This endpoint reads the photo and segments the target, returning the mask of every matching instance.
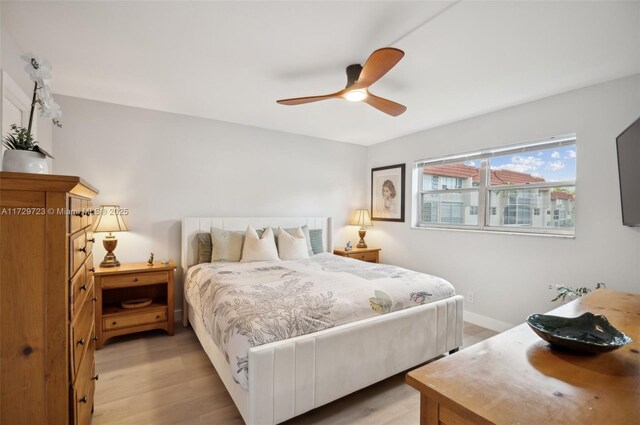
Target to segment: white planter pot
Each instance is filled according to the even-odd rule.
[[[44,174],[48,173],[48,167],[46,159],[46,156],[38,152],[19,150],[10,150],[8,149],[4,151],[2,162],[2,171],[16,172],[33,173]]]

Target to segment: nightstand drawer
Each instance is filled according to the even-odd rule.
[[[167,312],[167,307],[154,310],[148,310],[138,313],[132,313],[124,314],[113,317],[107,317],[103,319],[103,331],[114,330],[134,326],[164,322],[168,321]]]
[[[369,252],[365,253],[357,253],[349,254],[348,257],[368,262],[378,262],[378,254],[375,252]]]
[[[129,274],[105,276],[102,279],[102,288],[112,288],[147,285],[168,282],[169,277],[168,272],[164,271],[154,272],[133,274]]]

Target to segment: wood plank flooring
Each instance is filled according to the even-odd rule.
[[[162,425],[167,424],[210,425],[219,424],[240,425],[244,422],[191,328],[184,328],[176,323],[176,333],[172,338],[160,330],[114,338],[95,354],[97,371],[100,376],[96,386],[95,409],[92,424]],[[381,424],[417,424],[419,420],[419,393],[404,383],[404,372],[286,422],[287,425],[315,424],[360,424],[364,425]],[[493,336],[495,332],[465,322],[464,329],[464,348]]]

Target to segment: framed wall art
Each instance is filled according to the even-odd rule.
[[[404,196],[405,192],[405,164],[398,164],[389,166],[374,168],[371,171],[371,220],[385,221],[404,222],[405,208]]]

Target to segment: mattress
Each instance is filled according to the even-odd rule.
[[[248,350],[253,347],[319,331],[343,324],[444,299],[456,295],[453,286],[442,278],[389,265],[369,263],[325,253],[303,260],[241,263],[233,262],[204,263],[190,267],[186,274],[185,295],[215,344],[220,348],[229,366],[234,380],[244,389],[248,389]]]

